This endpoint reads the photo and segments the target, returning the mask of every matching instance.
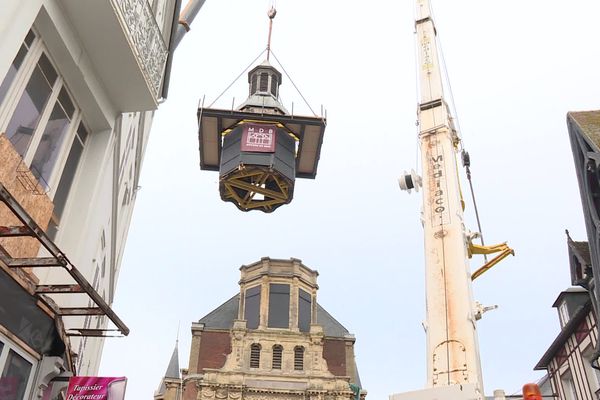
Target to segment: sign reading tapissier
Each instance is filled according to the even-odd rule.
[[[125,377],[103,377],[81,376],[70,377],[66,400],[124,400],[127,378]]]

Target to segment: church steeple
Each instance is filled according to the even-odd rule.
[[[178,352],[178,340],[177,340],[170,360],[164,376],[161,380],[160,384],[154,396],[154,400],[179,400],[181,395],[181,389],[180,391],[181,381]]]
[[[268,13],[269,19],[269,32],[267,46],[267,58],[259,65],[254,68],[248,73],[249,93],[248,99],[239,108],[240,111],[258,112],[272,114],[287,115],[288,113],[279,100],[279,89],[282,79],[281,73],[274,67],[270,64],[271,44],[271,37],[273,21],[276,14],[276,9],[272,6]]]
[[[281,65],[271,50],[271,37],[275,8],[269,9],[269,38],[266,50],[266,59],[248,73],[248,99],[236,109],[215,109],[202,107],[198,108],[200,164],[201,169],[219,171],[219,190],[222,200],[233,203],[241,211],[257,210],[268,213],[292,201],[296,178],[315,179],[326,123],[325,118],[314,113],[310,116],[295,115],[293,103],[291,115],[283,105],[278,94],[283,75],[269,62],[271,55]],[[286,72],[287,79],[295,86]]]
[[[288,115],[288,112],[279,100],[279,89],[282,79],[282,75],[276,68],[272,66],[268,60],[264,60],[261,64],[252,69],[248,74],[249,92],[249,97],[239,108],[240,111],[263,113],[281,115]]]

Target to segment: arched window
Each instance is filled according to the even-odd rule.
[[[281,369],[282,367],[282,357],[283,347],[280,345],[274,345],[273,348],[272,365],[272,369]]]
[[[303,370],[304,364],[304,347],[300,346],[296,346],[294,349],[294,369],[297,370]]]
[[[261,345],[257,343],[255,343],[251,345],[250,352],[250,368],[259,368],[260,366],[260,359]]]

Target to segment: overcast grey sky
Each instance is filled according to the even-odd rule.
[[[218,173],[199,170],[196,107],[203,94],[209,103],[264,49],[267,35],[267,0],[207,0],[175,55],[169,97],[156,114],[123,263],[114,309],[133,331],[128,338],[106,340],[102,375],[129,377],[127,399],[150,399],[166,369],[180,325],[180,366],[188,364],[191,325],[238,291],[239,267],[265,256],[276,258],[296,257],[320,272],[318,301],[357,337],[356,354],[362,382],[371,400],[386,398],[389,394],[422,388],[426,378],[425,366],[423,234],[419,218],[421,197],[398,190],[397,179],[404,169],[416,168],[417,148],[413,2],[385,0],[357,1],[278,0],[272,50],[316,111],[322,103],[328,110],[328,121],[317,180],[297,180],[293,202],[271,214],[243,213],[218,198]],[[550,304],[570,282],[564,228],[577,240],[586,240],[583,219],[565,121],[566,111],[600,109],[600,26],[597,22],[600,6],[596,0],[545,1],[539,0],[452,0],[433,3],[466,149],[471,153],[474,183],[487,244],[507,241],[517,252],[473,283],[476,300],[486,305],[498,304],[500,309],[487,313],[478,324],[485,388],[488,394],[498,387],[512,392],[543,375],[532,370],[559,331],[557,314]],[[215,106],[230,107],[233,96],[237,105],[248,95],[245,75]],[[308,113],[286,76],[280,90],[286,107],[294,101],[295,114]],[[468,228],[476,230],[471,204],[467,209]],[[479,257],[470,263],[474,270],[484,262]]]

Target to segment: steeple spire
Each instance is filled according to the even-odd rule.
[[[271,37],[272,32],[273,20],[274,19],[276,15],[276,11],[274,3],[273,3],[267,14],[269,18],[269,28],[267,46],[267,60],[271,59],[270,58]]]
[[[160,399],[166,398],[167,387],[166,380],[180,380],[180,371],[178,353],[178,340],[177,338],[175,346],[164,376],[161,380],[159,387],[155,394],[154,399]]]

